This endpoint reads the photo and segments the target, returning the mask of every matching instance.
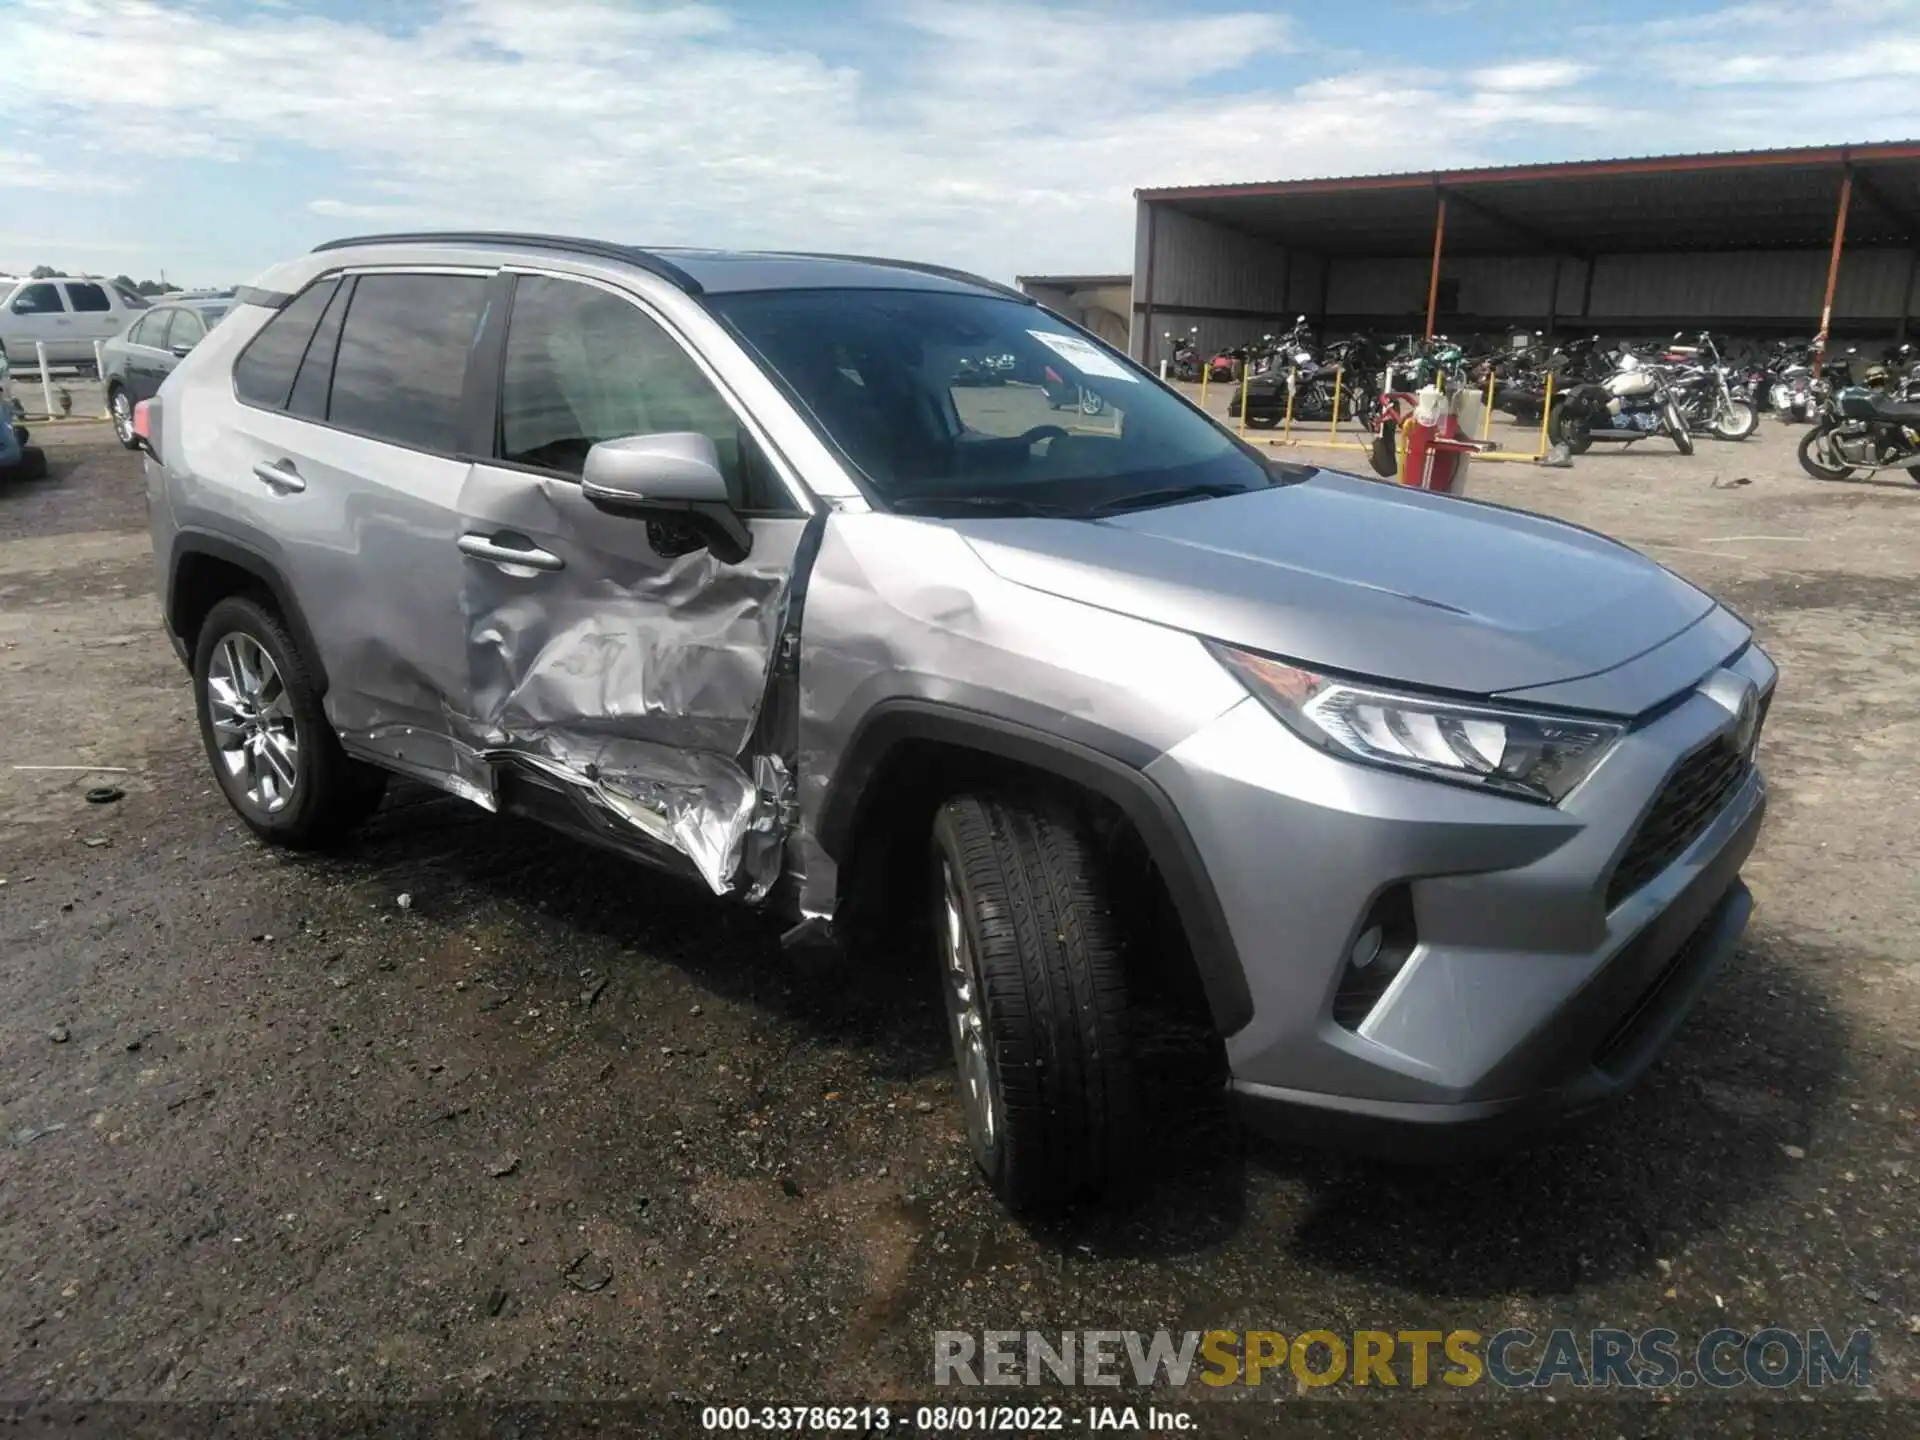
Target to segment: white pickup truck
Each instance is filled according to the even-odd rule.
[[[93,342],[112,338],[151,304],[146,298],[124,291],[105,278],[60,276],[0,283],[0,344],[15,369],[37,365],[36,342],[44,343],[49,364],[93,363]]]

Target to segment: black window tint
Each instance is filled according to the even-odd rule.
[[[244,402],[278,410],[286,405],[297,369],[315,329],[339,282],[328,278],[306,289],[273,317],[251,341],[238,360],[234,374],[236,395]]]
[[[343,317],[350,300],[352,285],[342,285],[332,298],[307,350],[294,384],[288,407],[290,413],[318,421],[325,420],[335,356]]]
[[[501,458],[579,475],[588,449],[599,441],[633,435],[693,431],[712,439],[731,493],[751,510],[792,510],[792,501],[728,404],[675,339],[628,301],[595,287],[546,277],[524,277],[517,283],[509,322],[501,402]]]
[[[69,282],[66,287],[72,309],[77,313],[94,313],[111,312],[112,306],[104,286],[91,283]]]
[[[176,311],[168,330],[166,345],[170,347],[196,344],[205,336],[205,328],[196,312],[184,309]]]
[[[467,362],[486,299],[487,279],[478,276],[389,274],[359,277],[344,320],[333,377],[328,420],[339,427],[423,449],[447,452],[458,448],[458,418]]]
[[[58,287],[49,283],[39,283],[24,286],[12,301],[11,309],[15,314],[65,313],[65,303],[62,299]]]

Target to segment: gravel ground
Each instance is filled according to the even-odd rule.
[[[1875,1339],[1873,1403],[1834,1407],[1686,1398],[1672,1405],[1402,1400],[1363,1411],[1369,1432],[1429,1435],[1497,1422],[1515,1434],[1920,1433],[1920,1145],[1920,886],[1910,856],[1920,814],[1919,488],[1906,479],[1823,486],[1793,467],[1793,433],[1769,422],[1755,440],[1680,459],[1658,441],[1562,470],[1480,465],[1473,491],[1617,533],[1724,597],[1754,623],[1784,670],[1764,749],[1774,808],[1748,872],[1759,906],[1745,946],[1642,1088],[1599,1122],[1473,1169],[1408,1170],[1240,1140],[1213,1114],[1174,1117],[1146,1191],[1124,1207],[1041,1228],[1009,1221],[968,1173],[931,977],[911,963],[884,975],[778,951],[772,924],[685,887],[431,793],[399,786],[356,849],[327,859],[266,851],[233,818],[204,769],[184,674],[158,631],[137,464],[103,429],[48,431],[52,479],[0,490],[0,1397],[39,1401],[384,1401],[698,1396],[711,1401],[926,1397],[936,1329],[1477,1328],[1868,1329]],[[1224,1435],[1295,1392],[1168,1395]],[[1284,1410],[1294,1423],[1362,1414],[1338,1386]],[[684,1404],[649,1422],[648,1434],[698,1428]],[[105,782],[125,798],[91,806],[83,792]],[[15,770],[84,764],[126,773]]]

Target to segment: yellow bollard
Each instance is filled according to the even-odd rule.
[[[1343,379],[1343,366],[1336,366],[1335,384],[1333,393],[1329,435],[1329,442],[1338,445],[1338,430]]]
[[[1203,367],[1200,394],[1200,407],[1205,412],[1207,404],[1208,389],[1211,367],[1210,363]]]
[[[1249,398],[1251,371],[1251,364],[1245,364],[1243,369],[1239,434],[1244,437],[1247,427],[1247,417]]]
[[[1535,458],[1544,459],[1548,450],[1548,427],[1551,411],[1554,381],[1554,373],[1548,371],[1543,399],[1542,421],[1540,429],[1538,450]]]
[[[1297,368],[1290,367],[1288,381],[1288,390],[1282,440],[1286,443],[1290,443],[1297,383]]]
[[[1494,370],[1490,365],[1485,397],[1485,409],[1481,439],[1483,443],[1490,440],[1496,379]]]

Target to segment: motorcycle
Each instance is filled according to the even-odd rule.
[[[1163,337],[1171,349],[1167,372],[1169,379],[1191,383],[1198,382],[1201,376],[1201,365],[1197,349],[1191,340],[1185,337],[1176,340],[1171,332],[1164,332]]]
[[[1602,380],[1577,382],[1555,404],[1548,422],[1549,439],[1576,455],[1585,453],[1594,442],[1631,444],[1658,434],[1665,434],[1682,454],[1692,455],[1694,447],[1690,431],[1673,395],[1660,372],[1623,347],[1614,370]]]
[[[1335,343],[1320,357],[1313,352],[1305,317],[1300,316],[1291,330],[1271,342],[1265,367],[1256,371],[1244,387],[1247,425],[1266,429],[1280,424],[1288,412],[1288,398],[1292,396],[1291,416],[1297,422],[1324,423],[1333,416],[1335,386],[1340,390],[1341,418],[1352,419],[1365,411],[1364,398],[1371,390],[1371,376],[1366,365],[1355,360],[1370,342],[1359,340]],[[1240,417],[1243,393],[1237,389],[1229,401],[1229,418]]]
[[[1824,401],[1812,428],[1803,436],[1797,453],[1801,466],[1811,477],[1823,480],[1844,480],[1859,472],[1873,473],[1889,468],[1904,468],[1915,481],[1920,483],[1920,400],[1902,399],[1861,385],[1834,388]]]
[[[1680,345],[1681,333],[1675,333],[1674,342],[1662,357],[1669,368],[1667,382],[1689,430],[1707,430],[1722,440],[1739,441],[1748,437],[1758,428],[1758,413],[1750,402],[1736,397],[1728,380],[1729,370],[1711,333],[1702,331],[1694,345]]]
[[[1104,397],[1066,377],[1051,364],[1044,368],[1042,379],[1043,392],[1051,410],[1077,410],[1085,416],[1097,416],[1105,412],[1107,403]]]

